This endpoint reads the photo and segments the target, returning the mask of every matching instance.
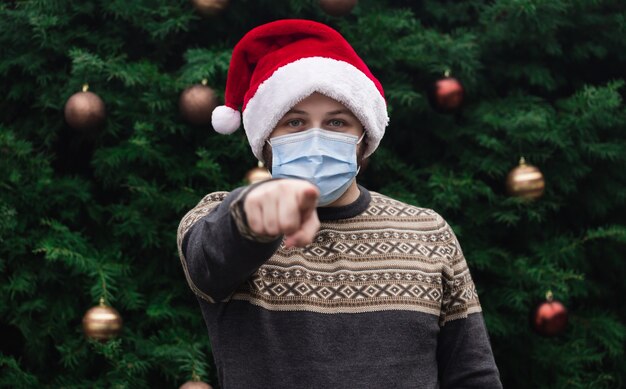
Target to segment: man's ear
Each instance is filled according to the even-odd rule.
[[[361,166],[364,158],[365,150],[367,149],[368,141],[368,135],[366,131],[365,134],[363,138],[361,143],[357,146],[359,146],[357,150],[358,155],[357,156],[357,160],[358,166]]]

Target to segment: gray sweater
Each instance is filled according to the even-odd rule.
[[[321,207],[317,209],[321,226],[312,244],[302,248],[284,248],[282,236],[271,238],[256,235],[248,227],[243,206],[246,193],[261,182],[227,192],[214,192],[207,195],[181,219],[177,236],[179,255],[188,284],[197,297],[206,324],[221,387],[225,389],[336,388],[502,388],[475,286],[459,243],[447,222],[434,210],[412,206],[359,186],[360,197],[351,204],[339,207]]]

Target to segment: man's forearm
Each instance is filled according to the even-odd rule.
[[[243,202],[248,191],[262,183],[250,186],[237,188],[231,192],[217,205],[190,225],[186,227],[185,218],[193,217],[193,210],[184,217],[179,227],[180,241],[179,252],[188,282],[193,291],[200,297],[210,302],[218,302],[228,298],[236,289],[243,282],[279,248],[283,236],[265,237],[256,235],[250,231],[245,220],[245,213],[243,209]],[[200,203],[196,208],[201,209]]]

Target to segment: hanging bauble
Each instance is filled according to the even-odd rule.
[[[431,106],[434,110],[440,113],[453,113],[457,111],[461,108],[464,101],[464,96],[465,92],[464,88],[458,79],[450,76],[450,71],[446,69],[444,76],[431,83],[427,91],[428,99]]]
[[[350,13],[357,4],[359,0],[320,0],[319,3],[320,6],[328,15],[338,17],[344,16]]]
[[[96,128],[102,124],[106,116],[106,111],[104,101],[97,95],[88,91],[89,85],[84,83],[82,90],[72,95],[65,104],[64,111],[65,120],[73,129],[83,130]]]
[[[204,16],[213,16],[218,14],[224,10],[229,4],[229,0],[190,0],[193,6],[197,12]]]
[[[259,161],[258,166],[248,171],[244,179],[248,185],[258,182],[264,181],[272,178],[271,174],[267,168],[265,168],[263,162]]]
[[[530,319],[531,328],[538,334],[547,337],[557,336],[564,332],[568,323],[568,311],[562,303],[554,299],[552,291],[548,291],[546,294],[546,300],[536,305],[531,312]]]
[[[207,80],[203,78],[202,84],[198,84],[188,87],[181,93],[179,101],[179,109],[182,116],[190,123],[198,125],[205,125],[211,123],[212,110],[219,104],[215,92],[211,88],[207,86]]]
[[[122,328],[122,318],[118,311],[112,307],[106,305],[102,297],[98,306],[93,307],[86,312],[82,321],[84,333],[89,338],[100,341],[106,341],[118,335]]]
[[[180,389],[212,389],[212,386],[204,382],[200,381],[189,381],[178,388]]]
[[[506,187],[507,191],[510,195],[522,198],[528,200],[533,200],[542,196],[545,188],[545,181],[542,172],[536,167],[532,165],[526,164],[524,157],[521,157],[518,166],[512,169],[509,173],[506,180]]]

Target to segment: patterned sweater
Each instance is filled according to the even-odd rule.
[[[220,385],[223,389],[290,388],[502,388],[499,372],[494,360],[476,289],[458,240],[447,222],[436,211],[406,204],[358,185],[360,197],[348,206],[316,208],[321,225],[312,243],[303,248],[285,248],[282,237],[262,237],[253,233],[247,225],[243,204],[246,194],[262,182],[225,192],[214,192],[207,195],[181,219],[177,235],[178,251],[187,282],[197,298],[207,327]]]

